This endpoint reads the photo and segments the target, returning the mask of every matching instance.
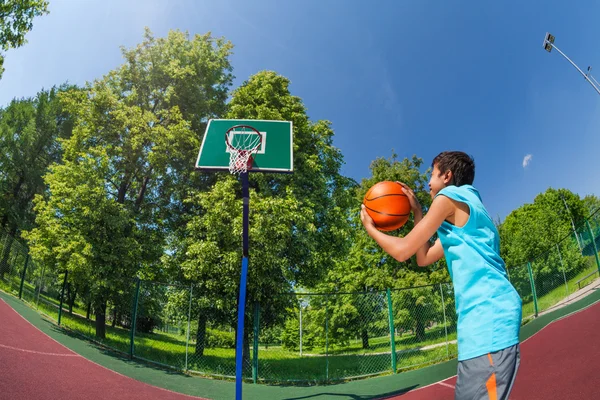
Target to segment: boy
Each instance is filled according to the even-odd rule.
[[[499,234],[482,203],[478,192],[473,186],[475,167],[473,159],[464,152],[441,152],[432,162],[433,169],[429,183],[430,194],[433,201],[427,214],[424,218],[421,207],[413,192],[407,185],[400,183],[408,197],[414,217],[415,227],[403,238],[391,236],[377,230],[373,222],[362,205],[361,220],[368,233],[386,252],[399,261],[405,261],[416,253],[418,266],[427,266],[445,256],[455,292],[455,302],[458,319],[457,331],[458,339],[458,367],[455,394],[455,400],[470,399],[508,400],[520,362],[519,333],[521,318],[521,299],[507,278],[504,262],[499,255]],[[428,240],[437,232],[438,238],[432,246]]]

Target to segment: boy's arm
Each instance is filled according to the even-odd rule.
[[[423,267],[428,266],[432,264],[441,259],[444,255],[443,248],[439,239],[437,239],[433,245],[428,241],[422,246],[417,250],[416,257],[418,266]],[[420,223],[423,218],[423,214],[420,208],[413,210],[414,216],[414,222],[415,226]]]
[[[417,265],[421,267],[429,266],[439,260],[444,256],[443,248],[439,239],[437,239],[432,246],[428,241],[425,246],[421,247],[416,253],[417,257]]]
[[[382,248],[387,253],[398,261],[405,261],[423,247],[434,234],[445,219],[453,213],[455,207],[451,200],[444,196],[438,196],[434,200],[427,214],[411,231],[408,235],[403,238],[388,235],[378,230],[375,226],[373,221],[367,213],[363,206],[361,212],[361,219],[368,233]],[[433,259],[437,257],[436,262],[443,254],[443,249],[440,253],[441,245],[435,246],[428,250],[426,259]],[[433,253],[429,254],[432,249]]]

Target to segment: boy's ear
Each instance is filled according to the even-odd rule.
[[[443,179],[444,184],[450,184],[453,180],[453,174],[451,170],[447,170],[444,174]]]

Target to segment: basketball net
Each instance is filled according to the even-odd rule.
[[[235,174],[245,173],[252,168],[253,158],[253,154],[257,152],[261,143],[261,135],[256,131],[244,131],[242,132],[232,132],[232,136],[226,136],[226,143],[230,153],[229,168],[230,173]]]

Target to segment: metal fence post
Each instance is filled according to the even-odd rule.
[[[61,291],[60,302],[59,301],[58,321],[58,326],[60,326],[61,322],[62,311],[64,295],[65,288],[67,283],[68,272],[66,269],[64,279]]]
[[[445,305],[443,292],[442,283],[440,283],[440,289],[441,297],[442,307],[444,322],[445,333],[446,341],[447,357],[449,357],[449,345],[447,327],[447,322],[445,310]]]
[[[534,280],[532,271],[531,264],[530,262],[527,262],[527,266],[530,279],[531,286],[533,299],[534,303],[535,316],[537,319],[538,315],[538,311],[537,298]]]
[[[569,296],[569,292],[567,279],[566,276],[566,269],[563,262],[562,257],[558,243],[556,244],[558,255],[559,255],[559,259],[562,269],[564,281],[565,282],[566,294],[567,298]]]
[[[328,381],[329,375],[329,367],[328,346],[328,322],[329,318],[328,313],[328,309],[329,295],[326,295],[325,312],[326,312],[325,319],[326,343],[326,349],[325,347],[326,353],[326,381]]]
[[[30,257],[30,256],[31,255],[27,254],[24,266],[22,273],[21,278],[19,293],[19,299],[22,299],[22,295],[26,273]]]
[[[253,345],[253,361],[252,365],[253,379],[253,383],[256,384],[258,377],[258,357],[259,335],[259,328],[260,314],[259,316],[260,308],[260,304],[257,302],[255,302],[254,309]]]
[[[393,307],[390,289],[387,287],[386,292],[388,307],[389,320],[389,324],[391,343],[391,361],[392,371],[394,374],[397,373],[397,362],[396,358],[395,337],[394,316],[393,311]]]
[[[300,302],[299,307],[299,353],[301,357],[302,355],[302,337],[303,333],[302,324],[302,302]]]
[[[140,285],[141,280],[137,277],[135,293],[133,308],[132,313],[131,329],[130,336],[130,350],[129,354],[131,359],[133,359],[134,353],[134,342],[136,326],[137,315],[138,301],[139,297]]]
[[[600,260],[598,254],[598,250],[596,244],[594,235],[588,220],[586,220],[586,224],[590,235],[594,251],[594,254],[598,269],[600,275]]]
[[[41,293],[42,287],[44,283],[45,273],[45,264],[42,268],[42,273],[38,280],[38,288],[36,302],[36,309],[39,309],[39,298]]]
[[[185,367],[186,372],[188,369],[188,353],[190,333],[191,315],[192,298],[193,288],[193,284],[190,284],[190,297],[189,301],[188,318],[187,324],[186,341],[186,346]]]

